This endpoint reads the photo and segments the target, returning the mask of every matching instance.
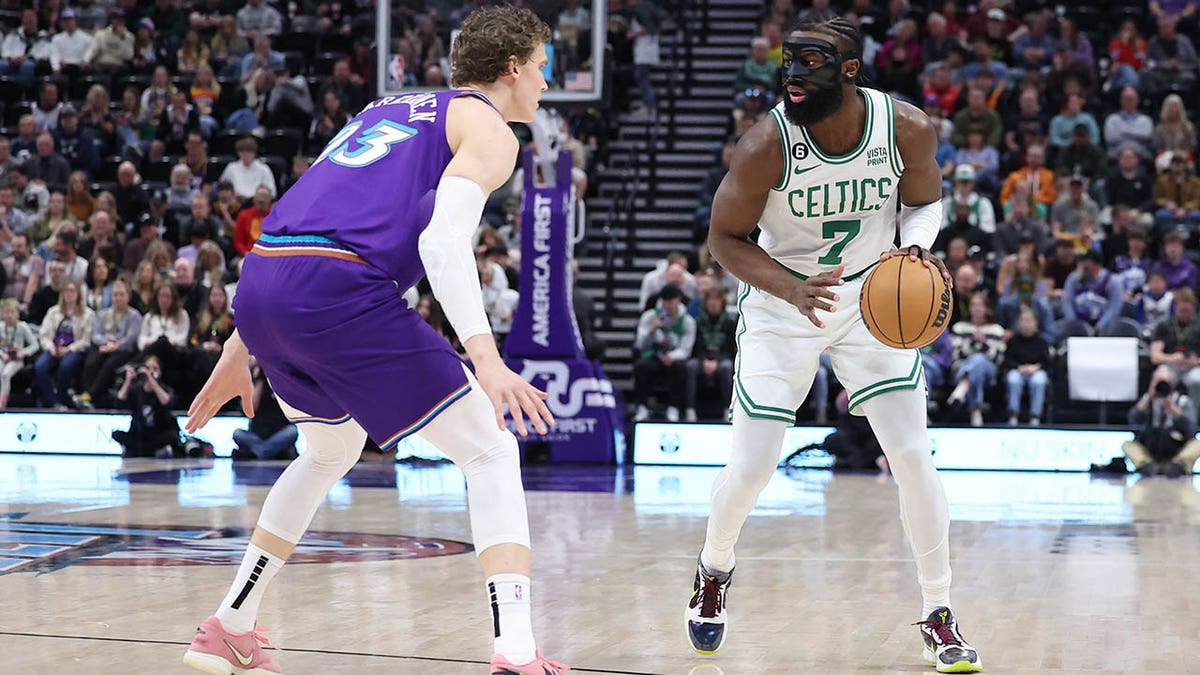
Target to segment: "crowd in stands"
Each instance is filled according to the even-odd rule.
[[[234,325],[230,308],[242,259],[253,245],[274,202],[304,174],[317,153],[374,94],[374,1],[344,3],[200,0],[55,0],[33,5],[0,1],[0,284],[4,300],[0,336],[0,411],[9,404],[64,409],[123,408],[129,379],[146,370],[159,374],[167,407],[185,409],[215,364]],[[501,345],[509,330],[518,296],[522,175],[518,172],[508,186],[493,195],[477,236],[479,273],[488,314]],[[388,72],[407,86],[446,86],[451,34],[474,3],[392,8],[396,53]],[[580,218],[589,188],[588,176],[601,159],[607,132],[604,117],[593,107],[575,106],[560,112],[546,109],[532,125],[513,125],[522,143],[544,160],[570,150]],[[556,15],[555,76],[580,66],[591,55],[590,11],[577,0],[568,0]],[[455,344],[456,340],[427,286],[409,291],[410,303]],[[591,298],[576,288],[575,305],[589,355],[600,358],[604,344],[594,336]]]
[[[369,36],[374,10],[368,3],[335,4],[156,0],[152,2],[85,0],[78,2],[0,3],[0,284],[4,300],[0,336],[0,410],[10,403],[60,409],[124,408],[131,375],[152,371],[160,376],[167,407],[185,408],[211,370],[234,326],[230,307],[241,264],[277,198],[297,181],[329,138],[368,100],[372,90],[370,40],[354,40],[355,35]]]
[[[819,19],[842,15],[863,31],[865,83],[924,110],[940,129],[937,160],[942,169],[945,222],[933,248],[954,273],[956,300],[950,331],[924,353],[933,414],[982,424],[985,411],[998,421],[1039,423],[1051,392],[1050,363],[1068,335],[1126,335],[1141,338],[1156,376],[1191,389],[1191,401],[1200,401],[1200,332],[1193,319],[1200,239],[1200,179],[1196,174],[1197,136],[1187,103],[1197,101],[1197,0],[1116,3],[1110,10],[1029,0],[929,3],[850,1],[838,6],[825,0],[793,5],[792,0],[775,0],[768,6],[744,64],[733,74],[730,140],[714,158],[714,168],[700,187],[694,225],[701,260],[714,193],[728,167],[732,144],[774,105],[783,36],[797,16]],[[668,367],[682,355],[689,330],[681,330],[679,343],[663,361]],[[638,339],[663,329],[646,315]],[[827,404],[819,384],[812,395],[822,420]],[[665,412],[673,419],[687,395],[679,392]],[[687,299],[699,297],[681,287]]]
[[[214,363],[234,324],[229,309],[240,265],[275,200],[300,178],[320,149],[373,94],[372,3],[185,0],[50,2],[36,6],[0,1],[0,256],[3,290],[0,405],[18,397],[48,407],[112,406],[127,364],[155,356],[179,406],[185,406]],[[1046,365],[1066,335],[1134,333],[1147,341],[1150,361],[1183,385],[1200,386],[1187,303],[1196,287],[1200,186],[1195,167],[1197,138],[1186,103],[1197,99],[1196,0],[1120,4],[1116,21],[1083,7],[1059,9],[1037,0],[926,5],[853,0],[845,6],[773,0],[732,83],[729,137],[699,189],[694,238],[703,242],[712,203],[737,138],[774,106],[783,35],[796,17],[844,16],[863,30],[866,83],[923,109],[939,126],[946,224],[934,247],[955,274],[957,295],[952,330],[926,353],[933,410],[958,410],[978,424],[989,407],[999,419],[1041,418],[1049,388]],[[728,405],[730,369],[736,346],[728,319],[738,283],[701,250],[665,261],[648,276],[638,333],[634,404],[665,395],[668,419],[715,416]],[[489,316],[501,341],[509,328],[518,292],[520,175],[490,200],[478,237],[478,260]],[[649,0],[628,0],[609,16],[607,40],[614,54],[616,107],[656,109],[650,76],[666,14]],[[471,5],[396,10],[400,78],[407,84],[437,86],[445,82],[450,33]],[[608,134],[602,113],[577,105],[516,131],[540,157],[564,148],[572,151],[580,210]],[[556,18],[561,59],[578,66],[591,51],[588,9],[571,0]],[[412,303],[452,338],[427,288]],[[824,368],[814,392],[816,419],[825,419],[820,380],[834,380]],[[641,104],[623,99],[636,86]]]
[[[0,337],[0,410],[10,403],[65,409],[121,407],[127,378],[152,363],[174,408],[185,408],[215,364],[234,325],[230,308],[242,259],[252,247],[274,202],[300,178],[326,143],[374,96],[373,2],[285,3],[263,0],[234,3],[211,0],[80,0],[31,8],[0,3],[0,284],[4,299]],[[501,344],[509,329],[518,295],[521,175],[493,196],[477,237],[479,270],[488,314]],[[466,2],[457,7],[399,8],[392,14],[406,85],[444,86],[451,32],[472,6]],[[546,158],[565,148],[573,154],[579,210],[588,191],[588,173],[601,156],[606,130],[598,111],[580,105],[560,114],[546,110],[535,123],[515,130],[525,145]],[[570,67],[588,53],[591,27],[587,9],[571,0],[559,15],[560,58]],[[427,287],[410,291],[410,302],[453,341],[453,333]],[[603,352],[587,321],[583,333],[593,356]],[[589,299],[578,289],[576,311],[591,316]]]

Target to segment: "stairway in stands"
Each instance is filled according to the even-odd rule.
[[[677,31],[660,37],[664,65],[652,75],[659,99],[659,136],[656,148],[650,148],[651,122],[644,116],[623,113],[614,126],[607,167],[592,178],[599,181],[598,195],[589,200],[591,251],[580,259],[580,282],[596,301],[597,314],[607,325],[597,333],[608,343],[603,365],[616,386],[627,392],[632,388],[631,347],[640,313],[638,297],[641,280],[669,250],[692,251],[692,214],[697,205],[696,194],[703,177],[718,159],[732,105],[732,78],[748,52],[763,5],[761,0],[710,0],[706,28],[701,9],[689,9],[684,16],[692,35],[692,58],[688,62]],[[612,303],[608,304],[608,272],[604,250],[606,226],[617,242]],[[666,137],[671,119],[667,104],[668,89],[673,85],[677,94],[674,112],[675,131],[671,140]],[[626,185],[634,181],[635,173],[639,191],[631,206],[621,199]],[[668,67],[673,46],[679,56],[679,66],[673,74]],[[624,223],[632,225],[635,248],[627,259],[630,235]],[[657,164],[651,185],[650,152],[656,153]],[[690,74],[694,83],[687,92],[682,79]]]

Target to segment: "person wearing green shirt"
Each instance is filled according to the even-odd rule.
[[[767,39],[759,37],[751,41],[750,56],[741,65],[734,80],[733,89],[736,95],[759,83],[765,83],[769,90],[773,88],[777,80],[779,66],[768,60],[769,43]]]
[[[973,88],[968,91],[967,102],[967,107],[956,114],[953,119],[953,130],[950,141],[957,147],[966,147],[968,129],[977,128],[983,131],[988,146],[998,147],[1002,138],[1003,124],[998,114],[987,107],[987,100],[988,92],[978,88]]]
[[[1091,142],[1091,131],[1085,123],[1077,123],[1073,130],[1072,142],[1057,152],[1056,171],[1057,175],[1068,175],[1079,174],[1087,178],[1090,184],[1094,184],[1105,177],[1107,172],[1107,160],[1103,151],[1097,146]]]

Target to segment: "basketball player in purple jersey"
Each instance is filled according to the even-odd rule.
[[[290,555],[332,485],[355,465],[368,434],[386,450],[411,434],[420,434],[452,459],[466,474],[472,534],[490,597],[495,633],[493,675],[559,675],[567,668],[542,658],[531,629],[529,532],[515,436],[505,428],[503,407],[507,405],[519,434],[527,434],[524,417],[542,434],[553,421],[540,392],[506,367],[496,348],[484,310],[471,242],[488,194],[509,180],[519,146],[506,121],[532,121],[546,83],[542,74],[551,30],[529,10],[499,6],[476,10],[464,22],[451,54],[456,90],[385,97],[368,105],[332,140],[300,182],[274,208],[244,265],[235,304],[238,326],[213,373],[190,409],[189,432],[203,426],[226,402],[239,395],[246,414],[251,416],[248,356],[255,355],[287,413],[304,434],[310,449],[288,467],[269,493],[237,577],[214,615],[203,621],[183,661],[195,669],[219,675],[280,673],[254,623],[265,588]],[[400,296],[426,275],[476,369],[472,376],[449,345]]]

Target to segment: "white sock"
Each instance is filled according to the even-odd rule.
[[[497,574],[488,578],[487,583],[491,604],[495,631],[494,652],[506,658],[514,665],[522,665],[532,662],[536,657],[536,646],[533,635],[531,622],[530,577],[518,574]]]
[[[260,603],[266,588],[274,576],[282,567],[285,561],[267,552],[263,549],[251,543],[248,547],[234,582],[215,614],[225,629],[234,633],[243,633],[249,631],[254,627]]]
[[[948,585],[941,594],[932,598],[928,594],[928,590],[923,588],[923,592],[927,594],[923,598],[923,604],[921,616],[922,620],[926,618],[936,609],[943,607],[950,608],[950,598],[949,589]]]
[[[733,570],[736,565],[736,557],[731,549],[720,551],[711,551],[707,545],[702,551],[700,558],[700,562],[705,573],[712,574],[723,574]]]

